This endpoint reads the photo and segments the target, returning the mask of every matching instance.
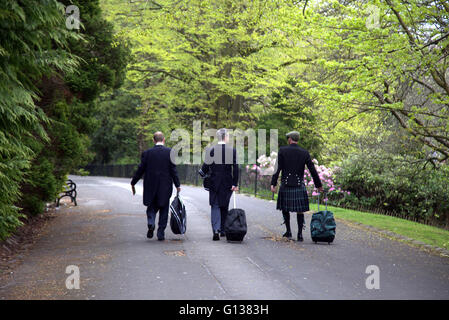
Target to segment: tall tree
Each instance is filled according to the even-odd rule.
[[[208,127],[230,126],[235,127],[248,127],[257,118],[252,107],[257,106],[267,108],[271,91],[285,85],[288,74],[285,70],[288,66],[300,62],[304,56],[304,49],[291,38],[292,30],[302,23],[302,15],[297,15],[293,4],[283,1],[238,1],[234,0],[218,1],[197,1],[174,1],[140,2],[140,6],[136,4],[119,7],[117,1],[103,3],[110,15],[110,19],[120,25],[123,33],[129,37],[132,44],[135,61],[129,68],[128,78],[132,81],[143,83],[137,93],[143,100],[145,114],[155,114],[150,110],[158,110],[162,107],[169,109],[168,119],[176,119],[175,125],[184,124],[191,125],[192,119],[202,119]]]
[[[19,210],[15,205],[20,196],[20,186],[35,154],[27,142],[30,137],[46,142],[48,138],[42,125],[50,122],[41,109],[37,108],[35,102],[38,98],[38,90],[35,84],[43,77],[51,75],[55,69],[64,72],[73,72],[76,65],[76,59],[67,51],[68,39],[79,39],[79,35],[69,32],[65,27],[65,19],[62,5],[56,1],[50,0],[24,0],[19,2],[14,0],[0,0],[0,23],[0,238],[4,237],[19,224]]]
[[[329,130],[331,136],[337,123],[362,116],[379,117],[386,113],[394,117],[400,126],[414,138],[429,154],[428,159],[443,162],[449,158],[449,94],[447,78],[449,41],[449,13],[446,1],[436,1],[414,0],[405,2],[396,0],[374,1],[334,1],[314,2],[306,11],[310,36],[307,40],[316,50],[310,66],[321,73],[318,81],[305,81],[299,85],[307,89],[307,95],[321,106],[323,122],[330,123]]]
[[[70,31],[80,35],[82,39],[68,38],[68,44],[71,53],[79,57],[79,67],[71,72],[56,72],[37,81],[40,91],[38,105],[50,121],[44,125],[49,138],[49,143],[31,138],[27,141],[36,155],[29,171],[27,183],[22,184],[21,189],[23,194],[19,204],[25,212],[34,214],[41,213],[45,202],[53,201],[65,182],[67,174],[83,164],[87,163],[94,155],[88,151],[90,143],[89,135],[95,130],[96,126],[95,116],[97,112],[97,101],[100,93],[112,88],[117,88],[123,83],[124,73],[128,55],[125,43],[121,43],[114,35],[112,25],[104,20],[98,0],[79,0],[73,1],[63,0],[64,5],[75,5],[79,8],[80,18],[82,25],[79,31],[75,30]]]

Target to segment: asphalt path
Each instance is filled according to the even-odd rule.
[[[229,243],[225,240],[212,241],[208,193],[200,187],[182,186],[181,196],[185,203],[188,216],[186,236],[175,235],[167,228],[165,242],[146,238],[147,231],[145,209],[142,203],[142,182],[137,185],[137,194],[133,196],[129,185],[130,179],[74,176],[78,192],[78,206],[63,206],[35,244],[22,258],[22,263],[9,275],[0,282],[0,299],[220,299],[281,299],[285,300],[320,299],[449,299],[449,259],[353,224],[337,219],[337,235],[334,244],[315,244],[311,241],[309,226],[311,213],[306,214],[305,242],[285,241],[281,236],[284,231],[281,212],[275,210],[275,203],[243,195],[237,195],[237,207],[244,209],[247,215],[248,233],[243,243]],[[369,265],[379,269],[379,288],[369,289],[366,285]],[[68,289],[65,280],[74,274],[69,266],[75,266],[80,271],[80,289]],[[296,218],[292,215],[292,232],[296,234]]]

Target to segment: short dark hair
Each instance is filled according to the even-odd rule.
[[[158,131],[159,132],[155,132],[153,136],[153,140],[156,142],[162,142],[164,140],[164,136],[162,132]]]

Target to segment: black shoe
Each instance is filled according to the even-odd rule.
[[[225,232],[220,232],[220,237],[225,237],[226,236]]]
[[[148,227],[147,238],[151,239],[153,237],[154,227],[155,226],[148,225]]]
[[[287,232],[283,234],[283,237],[289,239],[293,238],[292,237],[292,236],[291,232]]]
[[[214,233],[213,237],[213,241],[217,241],[220,240],[219,235],[219,233]]]
[[[304,240],[302,234],[303,233],[298,233],[298,240],[299,242],[303,242]]]
[[[160,228],[158,228],[157,237],[159,241],[164,241],[165,239],[165,234],[164,230],[163,230]]]

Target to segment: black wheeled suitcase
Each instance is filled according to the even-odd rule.
[[[234,208],[228,211],[228,214],[225,223],[225,232],[227,241],[235,241],[242,242],[247,232],[247,228],[246,215],[244,210],[236,208],[236,198],[235,191],[233,195],[234,201]]]
[[[180,195],[177,195],[172,202],[170,206],[171,217],[170,218],[170,225],[171,229],[174,234],[185,234],[186,230],[186,220],[187,220],[185,207],[182,201],[179,196]]]

